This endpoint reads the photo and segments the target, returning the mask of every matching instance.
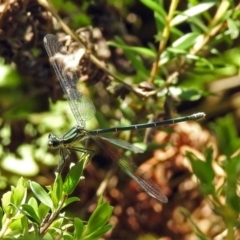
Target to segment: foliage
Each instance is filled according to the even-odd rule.
[[[98,239],[113,227],[108,223],[113,208],[100,197],[96,208],[90,217],[88,221],[84,221],[76,217],[70,218],[63,213],[59,213],[66,207],[73,202],[80,200],[76,197],[69,197],[79,181],[82,175],[83,165],[83,160],[72,167],[64,181],[62,179],[61,175],[57,175],[53,187],[49,186],[47,191],[37,183],[32,181],[27,181],[22,178],[20,178],[16,186],[11,188],[11,191],[6,192],[2,198],[1,219],[1,224],[0,239],[50,239]],[[29,186],[34,196],[28,197],[28,188]]]
[[[234,229],[238,228],[239,224],[240,202],[239,190],[240,158],[240,154],[239,147],[240,139],[237,135],[232,116],[226,116],[226,117],[219,119],[214,123],[210,124],[217,137],[222,156],[221,159],[215,159],[213,148],[209,147],[205,153],[205,160],[201,159],[189,152],[187,155],[191,163],[192,169],[198,180],[199,187],[202,193],[211,206],[213,210],[217,215],[221,216],[225,224],[226,232],[226,239],[235,239],[234,234]],[[201,239],[210,239],[198,228],[196,223],[192,220],[190,220],[196,232],[197,236]],[[185,209],[183,213],[187,218],[192,219],[189,216],[189,212]],[[218,174],[220,170],[221,175]]]

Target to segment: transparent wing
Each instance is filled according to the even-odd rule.
[[[98,136],[101,138],[112,143],[113,144],[118,146],[129,150],[134,152],[135,153],[143,153],[143,150],[137,147],[132,144],[120,139],[105,137],[104,138],[101,134],[101,136]]]
[[[76,85],[78,78],[75,72],[73,71],[67,71],[67,63],[66,59],[68,58],[68,54],[63,50],[63,45],[59,42],[57,37],[55,35],[49,34],[44,37],[44,45],[51,62],[52,65],[59,80],[61,86],[65,94],[67,94],[67,89],[76,88]]]
[[[135,166],[133,162],[129,159],[127,159],[106,147],[102,141],[100,140],[104,138],[89,135],[89,137],[95,141],[97,145],[107,153],[111,159],[115,161],[121,168],[125,173],[126,173],[140,185],[149,195],[158,200],[164,203],[165,203],[169,200],[167,198],[157,184],[152,181],[146,174]]]
[[[69,57],[69,55],[63,51],[63,46],[58,40],[56,36],[51,34],[49,34],[44,37],[44,44],[52,65],[58,78],[58,79],[63,90],[66,95],[71,109],[78,125],[84,128],[85,126],[85,121],[90,119],[95,113],[95,108],[92,102],[89,98],[78,91],[76,86],[78,79],[78,77],[74,68],[71,68],[71,60],[74,58]]]
[[[92,102],[87,96],[82,94],[78,91],[75,89],[68,89],[68,93],[67,96],[70,107],[75,118],[78,124],[79,125],[84,128],[85,128],[85,122],[94,116],[96,111],[95,107]]]

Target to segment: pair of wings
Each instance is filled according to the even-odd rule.
[[[78,52],[78,54],[68,54],[64,52],[62,44],[58,40],[56,36],[51,34],[49,34],[44,37],[44,44],[52,65],[59,80],[61,86],[64,92],[67,96],[68,101],[72,112],[75,118],[77,123],[80,128],[84,129],[86,121],[93,117],[96,111],[94,106],[91,100],[86,96],[77,90],[77,85],[78,77],[74,69],[77,66],[73,66],[79,62],[84,53],[83,51]],[[144,151],[121,139],[110,138],[102,136],[97,136],[97,129],[94,135],[94,131],[87,132],[88,136],[94,140],[98,146],[104,150],[122,169],[125,172],[131,177],[151,196],[162,202],[166,203],[168,201],[166,196],[165,196],[160,188],[146,176],[146,174],[137,168],[132,161],[128,160],[121,155],[117,155],[112,151],[106,148],[104,144],[101,140],[107,141],[113,144],[132,151],[136,153],[140,153]]]

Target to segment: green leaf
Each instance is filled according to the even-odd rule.
[[[53,203],[51,199],[47,193],[38,183],[31,181],[29,181],[31,190],[32,190],[34,194],[40,201],[41,202],[52,209],[53,207]]]
[[[198,90],[194,89],[181,88],[181,92],[178,96],[181,100],[194,101],[198,100],[202,97],[202,93]]]
[[[191,163],[193,170],[194,173],[198,178],[201,182],[202,183],[207,184],[212,182],[214,177],[214,173],[211,164],[208,163],[210,162],[206,162],[197,158],[196,156],[189,152],[188,151],[187,156]]]
[[[86,236],[80,239],[83,240],[91,240],[98,239],[106,233],[113,228],[113,226],[109,224],[107,225],[106,225],[98,229],[97,229],[93,232]]]
[[[30,235],[29,230],[29,222],[27,216],[24,215],[21,219],[22,233],[25,237],[29,236]]]
[[[192,17],[192,18],[188,20],[190,21],[192,28],[192,32],[196,32],[197,34],[197,32],[202,34],[203,33],[208,33],[209,31],[208,26],[204,25],[207,23],[205,22],[200,18],[198,17]]]
[[[84,226],[82,221],[78,218],[74,218],[74,239],[81,239],[81,238],[83,231]]]
[[[150,0],[141,0],[141,1],[143,4],[154,12],[156,12],[165,18],[167,15],[167,14],[164,9],[163,6],[160,5],[160,3]]]
[[[36,213],[34,209],[31,205],[25,204],[24,204],[20,207],[23,209],[26,214],[31,220],[32,221],[38,224],[40,224],[40,220],[38,216],[37,211]]]
[[[48,206],[42,203],[40,203],[38,210],[38,215],[41,220],[45,218],[48,213],[50,209]]]
[[[198,36],[199,36],[199,33],[193,32],[192,33],[188,33],[184,35],[178,39],[174,42],[173,41],[172,47],[180,49],[184,49],[184,50],[188,49],[194,45],[196,41]]]
[[[103,204],[104,202],[103,196],[101,195],[98,200],[98,202],[97,207]]]
[[[39,210],[37,200],[35,198],[31,197],[28,202],[28,205],[32,206],[35,212],[37,212]]]
[[[55,209],[57,208],[62,197],[63,193],[63,183],[62,178],[60,174],[58,174],[55,179],[55,181],[53,185],[53,189],[51,194],[53,202]]]
[[[22,178],[20,178],[17,184],[16,188],[14,188],[11,201],[16,207],[19,207],[24,201],[25,203],[26,195],[27,197],[27,192],[26,181]]]
[[[22,83],[22,80],[17,71],[13,66],[9,65],[7,65],[0,63],[0,70],[1,74],[0,87],[6,91],[6,89],[16,89],[20,87]]]
[[[51,231],[49,228],[49,230],[44,236],[43,240],[55,240],[56,238],[56,234],[58,237],[58,239],[62,239],[62,230],[59,229],[51,226]],[[41,240],[40,238],[39,240]]]
[[[71,233],[65,232],[64,233],[64,234],[62,238],[64,240],[74,240],[74,237],[71,235],[69,234]]]
[[[160,13],[154,12],[154,16],[156,24],[157,32],[156,38],[158,41],[162,39],[162,33],[166,23],[166,18],[159,14]]]
[[[19,217],[18,218],[13,220],[14,221],[11,221],[9,228],[13,231],[14,235],[17,235],[22,233],[21,217],[22,219],[24,216],[23,214],[19,214]]]
[[[238,27],[239,22],[232,20],[234,19],[228,18],[227,17],[227,21],[231,36],[232,39],[234,39],[238,38],[239,34],[239,25]]]
[[[167,51],[173,53],[177,55],[186,55],[187,53],[187,51],[183,49],[176,48],[170,47],[169,48],[168,46]]]
[[[214,131],[217,136],[218,144],[221,151],[221,153],[225,154],[229,159],[232,154],[232,153],[239,149],[240,143],[240,139],[238,136],[238,134],[232,115],[227,115],[227,116],[220,118],[218,118],[215,122],[210,124],[211,129]]]
[[[66,200],[65,201],[62,208],[63,208],[72,203],[78,201],[80,201],[80,199],[76,197],[71,197]]]
[[[209,68],[210,70],[214,70],[214,66],[211,61],[206,58],[201,57],[194,55],[196,56],[194,56],[190,54],[185,55],[188,56],[186,57],[190,59],[199,60],[196,62],[196,66],[199,67],[205,67],[205,66]]]
[[[0,229],[2,229],[2,225],[3,217],[4,216],[2,208],[0,206]]]
[[[124,50],[124,53],[127,58],[131,63],[131,64],[137,71],[137,76],[142,79],[144,78],[145,79],[149,77],[149,71],[145,66],[141,57],[138,57],[140,56],[133,51],[134,47],[128,46],[121,38],[117,37],[115,37],[117,43],[120,48]],[[150,52],[153,52],[151,49]]]
[[[213,194],[215,193],[215,189],[213,184],[214,176],[214,171],[212,165],[212,161],[213,157],[212,154],[213,152],[211,148],[210,147],[207,151],[206,156],[207,156],[206,161],[203,161],[195,156],[193,153],[189,152],[187,152],[186,156],[187,156],[191,164],[193,171],[194,174],[196,175],[200,182],[200,186],[204,193],[207,194]]]
[[[56,229],[54,230],[58,232],[58,234],[63,234],[64,229],[63,231],[62,228],[64,226],[65,218],[65,213],[62,213],[59,217],[59,218],[54,221],[51,225],[51,229],[54,228]],[[74,225],[71,223],[66,224],[69,226],[67,227],[71,227]]]
[[[79,161],[81,162],[76,163],[70,170],[64,182],[63,186],[63,190],[66,195],[68,195],[72,193],[76,187],[80,180],[82,175],[84,161]]]
[[[108,222],[112,213],[113,209],[114,208],[110,206],[109,203],[104,203],[100,205],[99,205],[93,213],[90,218],[86,227],[84,231],[83,236],[85,236],[96,231],[96,229],[101,228]]]
[[[209,3],[205,3],[199,4],[181,13],[174,18],[172,20],[170,24],[171,28],[172,27],[181,23],[187,20],[192,17],[197,15],[206,11],[215,5],[217,4],[214,2],[207,2]]]
[[[238,152],[237,156],[229,158],[227,158],[224,162],[223,166],[226,173],[226,182],[225,186],[226,204],[230,206],[235,212],[236,213],[240,211],[240,203],[238,193],[239,184],[240,164],[240,155]]]
[[[152,50],[148,48],[141,47],[137,47],[129,46],[115,42],[111,41],[109,41],[108,44],[110,46],[118,47],[122,49],[131,51],[137,54],[138,54],[150,57],[156,57],[156,52],[155,52]]]
[[[13,192],[10,191],[6,192],[4,195],[3,193],[2,200],[2,206],[4,211],[9,218],[12,213],[13,211],[14,210],[12,206],[9,205],[10,201],[11,201],[12,193]]]

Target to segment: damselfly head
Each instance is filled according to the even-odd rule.
[[[48,146],[51,148],[59,148],[61,144],[61,142],[59,138],[53,133],[50,133],[48,139]]]

